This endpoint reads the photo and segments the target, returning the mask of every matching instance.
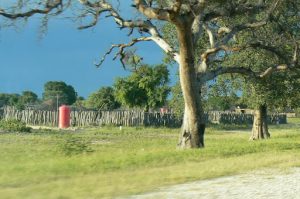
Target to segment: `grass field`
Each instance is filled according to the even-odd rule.
[[[240,173],[261,168],[282,168],[300,166],[300,119],[291,119],[287,125],[270,126],[270,130],[272,138],[268,140],[252,142],[248,141],[250,130],[245,129],[239,130],[228,130],[224,131],[219,127],[208,127],[206,135],[206,148],[199,150],[177,150],[176,145],[178,137],[178,129],[157,128],[124,128],[120,131],[117,127],[94,128],[83,129],[75,131],[63,131],[37,130],[32,133],[0,133],[0,198],[26,198],[35,199],[59,198],[63,199],[72,198],[110,198],[149,191],[161,186]]]

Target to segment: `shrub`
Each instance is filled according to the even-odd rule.
[[[79,154],[93,152],[93,149],[89,146],[89,142],[83,139],[84,138],[75,137],[71,135],[67,137],[59,147],[60,149],[63,153],[64,154],[68,156],[77,155]]]
[[[28,127],[27,127],[25,123],[15,119],[11,119],[13,120],[0,120],[0,129],[5,130],[3,131],[14,132],[31,132],[32,128]]]

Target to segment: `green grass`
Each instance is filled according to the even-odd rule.
[[[293,119],[288,125],[276,125],[269,127],[273,137],[268,140],[252,142],[248,141],[250,131],[224,131],[220,128],[209,127],[205,136],[206,145],[205,149],[197,150],[177,150],[176,145],[178,138],[178,129],[158,128],[124,128],[121,132],[117,127],[91,128],[74,131],[60,131],[38,130],[32,133],[0,133],[0,198],[59,198],[63,199],[70,198],[108,198],[150,191],[162,186],[191,181],[235,174],[263,168],[282,168],[300,166],[300,119]]]

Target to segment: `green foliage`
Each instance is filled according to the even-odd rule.
[[[85,101],[84,97],[80,96],[78,97],[77,97],[76,101],[73,105],[75,108],[76,106],[76,109],[80,110],[85,109]]]
[[[287,75],[286,73],[274,73],[269,76],[262,79],[260,78],[254,78],[250,76],[245,76],[242,78],[240,78],[240,82],[243,92],[242,99],[242,103],[251,108],[256,108],[262,104],[267,104],[273,108],[275,107],[279,107],[284,104],[283,100],[286,93],[285,83]],[[284,63],[285,60],[273,53],[267,49],[261,49],[254,47],[252,48],[248,48],[238,53],[232,53],[226,56],[224,60],[223,64],[227,67],[238,65],[245,68],[250,68],[254,71],[264,71],[271,67]],[[253,38],[254,33],[260,37],[264,37],[265,41],[263,41],[264,45],[275,47],[276,45],[280,46],[284,45],[282,39],[275,42],[275,41],[271,44],[274,38],[277,38],[276,32],[272,35],[267,33],[266,29],[275,28],[271,26],[264,29],[260,29],[253,33],[247,33],[241,34],[237,41],[238,45],[244,45],[249,42],[250,39],[255,40],[251,43],[255,43],[256,36]],[[281,53],[286,51],[278,46],[275,50]],[[291,53],[287,51],[285,53]],[[260,36],[265,35],[267,36]]]
[[[176,85],[174,85],[171,89],[171,98],[169,102],[169,105],[172,110],[176,116],[178,118],[182,118],[184,113],[184,101],[182,92],[181,87],[179,82],[177,81]]]
[[[38,101],[38,97],[34,92],[30,91],[24,91],[23,90],[22,95],[16,94],[11,94],[1,93],[0,96],[0,107],[3,106],[13,106],[20,110],[24,109],[26,105],[35,103]]]
[[[284,3],[280,4],[279,8],[273,14],[271,22],[265,26],[242,31],[229,41],[228,46],[232,47],[241,46],[248,46],[238,51],[221,51],[213,58],[211,55],[209,69],[215,69],[221,67],[230,67],[237,66],[242,67],[256,71],[263,71],[270,67],[289,62],[293,54],[294,46],[294,42],[292,38],[299,38],[299,16],[298,11],[299,4],[292,1],[287,1]],[[220,85],[224,85],[228,84],[226,90],[230,89],[234,90],[229,83],[224,84],[217,81],[213,86],[209,85],[208,96],[204,96],[206,109],[226,110],[237,103],[242,103],[246,104],[250,107],[254,108],[261,104],[268,103],[273,109],[286,106],[295,108],[297,102],[299,102],[295,96],[297,86],[292,87],[291,81],[295,79],[286,73],[283,75],[274,75],[264,80],[252,79],[251,75],[245,76],[246,80],[244,82],[239,76],[233,76],[244,85],[244,92],[243,101],[238,101],[238,97],[235,92],[226,93]],[[250,15],[252,20],[262,20],[265,16],[266,12],[259,12],[248,14],[240,13],[227,18],[221,18],[212,23],[208,24],[213,31],[217,32],[219,27],[231,27],[235,24],[244,24],[249,22]],[[174,25],[165,23],[162,29],[165,38],[176,50],[179,46]],[[219,8],[224,8],[228,4],[239,6],[240,3],[236,1],[220,0],[218,1],[210,1],[207,5],[207,12],[215,10]],[[207,31],[203,31],[203,36],[199,38],[198,44],[196,46],[196,55],[200,54],[210,48]],[[195,56],[195,63],[201,62],[199,56]],[[166,62],[170,62],[170,57],[167,56]],[[248,3],[258,3],[254,1],[248,1]],[[286,92],[292,90],[295,92]],[[265,44],[266,48],[262,47]]]
[[[72,135],[68,135],[60,145],[59,148],[62,153],[67,156],[77,155],[80,154],[85,153],[89,153],[93,152],[93,150],[90,146],[90,142],[87,141],[79,137],[74,136]]]
[[[136,49],[132,48],[131,49],[126,51],[124,58],[122,60],[123,64],[124,63],[123,67],[125,67],[125,69],[134,70],[139,67],[143,65],[142,61],[143,59],[143,58],[138,56],[136,53]]]
[[[12,94],[0,93],[0,107],[3,106],[7,105],[8,106],[17,106],[19,104],[20,96],[19,94]]]
[[[296,107],[297,102],[295,101],[296,97],[297,90],[299,85],[291,85],[291,79],[287,79],[287,74],[281,74],[279,73],[272,75],[272,78],[268,78],[260,80],[253,81],[249,80],[243,80],[245,81],[240,83],[243,85],[243,89],[242,102],[250,108],[256,108],[260,105],[267,104],[268,108],[274,110],[283,111],[287,108],[292,107]]]
[[[208,89],[206,102],[206,106],[207,110],[215,110],[222,111],[229,110],[233,107],[238,105],[239,101],[239,97],[237,95],[238,91],[240,91],[240,89],[238,85],[241,80],[238,78],[234,79],[228,76],[224,75],[225,76],[221,76],[217,77],[216,81],[212,83],[211,84]]]
[[[203,86],[201,91],[202,95],[202,99],[205,104],[205,111],[216,110],[225,111],[223,110],[228,110],[232,107],[240,104],[241,102],[239,97],[237,93],[241,91],[240,85],[241,85],[240,81],[243,81],[239,78],[234,79],[229,76],[225,75],[219,77],[213,82],[209,82],[204,86]],[[171,98],[169,102],[170,107],[178,118],[182,118],[184,111],[184,103],[183,96],[179,82],[177,82],[175,86],[172,87],[171,92]]]
[[[300,113],[300,74],[289,74],[287,77],[288,80],[285,81],[285,91],[286,95],[283,101],[286,102],[285,107],[288,107],[288,109],[293,110],[298,110],[298,113]]]
[[[23,91],[22,94],[21,99],[20,99],[22,104],[26,105],[27,104],[33,104],[38,101],[38,97],[37,94],[33,93],[35,92],[29,91]]]
[[[25,123],[18,120],[0,120],[0,129],[5,130],[3,131],[14,132],[31,132],[32,129],[29,127],[27,127]]]
[[[102,88],[98,90],[98,91],[91,94],[88,98],[85,103],[86,107],[95,109],[110,110],[116,109],[120,107],[120,105],[116,100],[114,94],[114,89],[111,87],[102,87]]]
[[[56,100],[58,96],[59,105],[65,104],[67,105],[71,105],[76,101],[77,97],[77,93],[76,93],[74,88],[70,85],[68,85],[64,82],[60,81],[50,81],[46,83],[45,83],[44,87],[43,100],[46,101],[50,100],[51,101],[51,105],[55,107],[56,105]]]
[[[150,108],[155,108],[163,106],[166,102],[167,97],[169,92],[168,81],[169,83],[169,72],[166,66],[162,65],[158,65],[153,67],[146,65],[144,65],[136,69],[130,76],[124,78],[120,78],[116,79],[114,86],[116,99],[124,106],[131,107],[138,107],[147,110]]]
[[[273,20],[265,26],[248,31],[244,31],[239,34],[232,43],[232,46],[237,45],[235,46],[251,45],[239,52],[230,52],[225,54],[222,64],[224,67],[239,66],[250,69],[254,71],[265,71],[269,68],[280,65],[284,63],[290,63],[294,52],[294,39],[299,38],[299,15],[296,6],[287,1],[288,2],[282,4],[274,14],[274,20]],[[292,82],[296,79],[291,76],[291,71],[287,70],[286,72],[274,73],[262,79],[260,78],[254,78],[251,76],[245,76],[244,81],[241,81],[243,92],[242,101],[251,108],[256,108],[260,105],[265,104],[272,109],[279,109],[283,110],[293,102],[290,99],[295,96],[291,90],[295,90],[298,86],[293,86]],[[234,21],[239,21],[243,22],[246,18],[237,17],[225,20],[223,25],[230,24]],[[257,15],[256,18],[261,19],[264,15]]]

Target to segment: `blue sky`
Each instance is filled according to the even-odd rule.
[[[0,29],[0,93],[20,93],[25,90],[31,90],[41,96],[44,83],[48,81],[63,81],[73,86],[80,96],[86,97],[91,93],[103,86],[108,86],[113,84],[115,78],[119,76],[125,76],[130,73],[124,71],[119,61],[112,61],[113,56],[108,56],[103,65],[99,68],[95,67],[94,62],[100,59],[112,43],[120,43],[128,40],[126,35],[127,31],[120,31],[110,18],[101,20],[98,26],[94,28],[85,30],[77,30],[77,24],[65,19],[56,19],[50,20],[47,34],[41,39],[39,39],[39,32],[40,20],[35,17],[30,20],[26,25],[22,25],[15,29]],[[156,64],[160,63],[163,56],[161,49],[151,42],[147,42],[137,46],[139,55],[144,56],[144,62],[150,64]],[[172,79],[174,79],[176,68],[172,67]]]

